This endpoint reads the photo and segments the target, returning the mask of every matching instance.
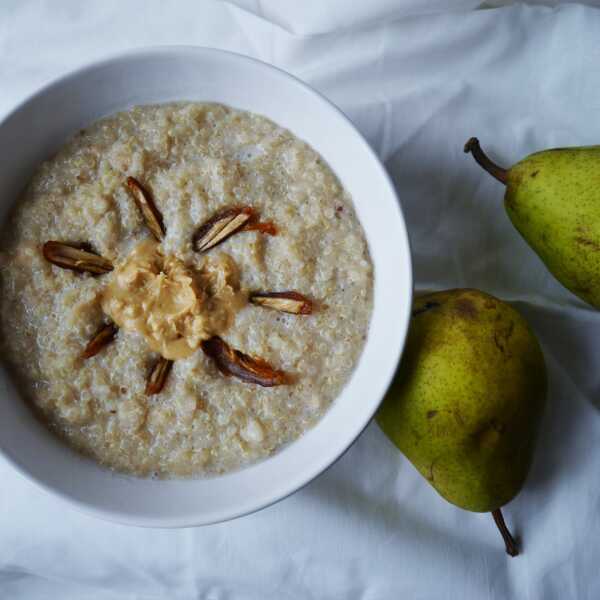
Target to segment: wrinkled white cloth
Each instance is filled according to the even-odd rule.
[[[451,2],[444,0],[378,0],[374,2],[357,2],[350,8],[347,0],[304,0],[300,2],[296,0],[229,0],[234,4],[252,13],[278,25],[292,33],[305,35],[344,30],[359,26],[366,26],[403,17],[441,12],[466,10],[476,8],[481,4],[480,0],[455,0]]]
[[[419,15],[464,11],[469,9],[495,7],[512,4],[511,0],[490,0],[483,2],[479,0],[381,0],[354,3],[350,7],[348,0],[279,0],[226,0],[237,6],[278,25],[293,34],[312,35],[376,25],[383,22]],[[553,6],[574,2],[576,0],[528,0],[527,4]],[[587,0],[586,5],[600,5],[600,0]]]
[[[532,151],[546,147],[600,143],[600,9],[573,5],[555,8],[521,6],[403,18],[395,5],[470,6],[476,2],[375,0],[345,4],[345,15],[311,13],[307,21],[269,22],[286,16],[273,1],[244,1],[245,8],[209,1],[4,1],[0,3],[0,115],[44,83],[77,66],[121,49],[154,44],[193,44],[220,47],[250,55],[283,67],[319,89],[348,114],[386,163],[400,194],[412,241],[417,289],[475,286],[516,303],[540,336],[548,363],[551,390],[534,466],[524,491],[504,509],[507,522],[523,541],[523,556],[508,559],[490,516],[466,513],[442,501],[372,423],[342,459],[306,488],[272,507],[235,521],[203,528],[180,530],[143,530],[102,522],[78,513],[21,478],[0,459],[0,599],[131,600],[437,599],[485,600],[510,598],[595,600],[600,597],[600,487],[596,478],[600,471],[600,315],[561,288],[511,226],[502,207],[503,188],[484,173],[461,151],[466,138],[475,134],[498,161],[508,165]],[[302,37],[289,32],[330,32]],[[302,19],[300,9],[289,18]]]

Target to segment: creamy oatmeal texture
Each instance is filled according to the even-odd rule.
[[[214,474],[232,470],[269,455],[316,423],[348,380],[364,345],[372,304],[372,269],[364,236],[349,199],[331,171],[308,145],[263,117],[213,104],[186,103],[135,108],[100,121],[75,136],[55,157],[41,165],[3,233],[1,319],[4,357],[25,382],[28,396],[49,425],[76,449],[119,471],[164,477]],[[224,376],[199,348],[200,342],[216,332],[233,348],[262,359],[294,376],[290,385],[266,388]],[[238,233],[205,253],[194,252],[191,241],[198,227],[224,208],[248,205],[277,226],[276,237],[251,231]],[[61,269],[45,261],[40,248],[47,240],[86,243],[116,266],[113,272],[96,276]],[[316,309],[312,315],[291,315],[248,303],[249,293],[256,291],[297,290],[313,299]],[[160,245],[152,238],[124,183],[129,175],[144,183],[162,214],[167,235]],[[81,351],[108,316],[121,326],[115,341],[94,357],[84,361]],[[176,360],[162,393],[152,396],[145,395],[146,377],[160,354]]]

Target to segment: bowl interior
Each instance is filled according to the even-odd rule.
[[[36,93],[0,123],[0,152],[3,157],[0,167],[0,222],[4,218],[39,163],[52,154],[75,132],[101,117],[135,105],[182,100],[213,101],[265,115],[310,144],[324,157],[351,195],[366,235],[375,269],[374,308],[365,349],[350,382],[319,423],[298,440],[269,459],[237,472],[209,479],[155,481],[118,475],[76,455],[35,420],[3,369],[0,373],[0,450],[23,474],[87,512],[119,522],[150,526],[180,526],[212,523],[245,514],[282,498],[305,484],[339,457],[369,422],[394,374],[406,336],[412,296],[410,253],[404,222],[394,190],[377,157],[347,119],[327,101],[298,80],[266,64],[226,52],[200,48],[159,48],[140,51],[110,59],[73,73]]]

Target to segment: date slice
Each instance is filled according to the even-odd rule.
[[[128,177],[126,183],[136,204],[142,215],[148,228],[157,241],[162,241],[165,236],[165,229],[162,215],[154,202],[150,193],[139,181],[132,177]]]
[[[43,247],[43,256],[49,262],[59,267],[80,272],[87,272],[95,274],[101,274],[109,272],[113,270],[113,266],[111,262],[99,255],[71,244],[67,244],[59,241],[47,241]]]
[[[286,291],[282,292],[255,292],[250,294],[249,299],[251,303],[261,306],[292,314],[308,315],[312,313],[313,309],[313,305],[311,300],[299,293],[294,291]]]
[[[259,221],[258,216],[253,216],[247,224],[243,226],[241,231],[257,231],[257,232],[273,236],[277,235],[278,231],[276,227],[273,222],[267,221]]]
[[[83,352],[82,356],[84,359],[88,359],[98,354],[101,350],[114,341],[115,338],[118,331],[118,325],[111,323],[101,327],[87,344]]]
[[[243,231],[258,231],[265,234],[273,235],[277,235],[277,230],[274,224],[270,222],[260,222],[254,210],[251,207],[245,206],[228,209],[217,214],[203,224],[196,232],[193,237],[193,247],[198,252],[204,252],[223,242],[234,234]]]
[[[275,369],[262,358],[252,357],[232,348],[218,336],[214,336],[202,342],[201,348],[207,356],[213,360],[220,372],[227,376],[233,376],[247,383],[252,383],[267,387],[289,384],[291,379],[285,372]]]
[[[193,236],[193,247],[198,252],[204,252],[226,240],[230,236],[239,231],[249,222],[254,213],[253,209],[249,207],[236,207],[221,212],[214,216],[202,225]]]
[[[160,393],[164,387],[170,372],[173,365],[173,361],[161,357],[154,365],[147,380],[145,391],[146,395],[154,395]]]

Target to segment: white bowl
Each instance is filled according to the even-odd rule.
[[[3,369],[0,374],[0,451],[11,464],[30,480],[87,513],[118,522],[143,526],[171,527],[210,524],[253,512],[289,495],[321,473],[347,449],[372,418],[394,374],[405,341],[411,309],[412,281],[409,245],[405,225],[393,186],[375,154],[349,121],[336,107],[299,80],[269,65],[233,53],[197,47],[163,47],[134,51],[82,68],[50,84],[19,105],[0,125],[0,222],[40,162],[54,153],[73,133],[101,117],[136,105],[180,100],[213,101],[265,115],[311,145],[323,156],[351,195],[366,235],[375,269],[374,306],[367,342],[353,377],[319,423],[299,439],[266,460],[236,472],[208,479],[158,481],[118,475],[73,452],[34,418]]]

